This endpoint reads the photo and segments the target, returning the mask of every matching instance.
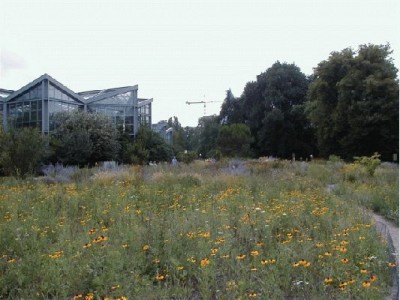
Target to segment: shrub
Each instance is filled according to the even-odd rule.
[[[186,164],[188,164],[192,162],[196,159],[197,156],[195,152],[191,151],[185,151],[187,152],[182,152],[178,153],[178,160],[184,162]]]
[[[62,112],[55,115],[52,121],[52,125],[55,128],[52,134],[52,144],[55,150],[55,160],[67,164],[75,164],[82,165],[89,164],[93,165],[97,162],[110,160],[114,160],[118,153],[120,146],[117,139],[118,135],[117,129],[107,117],[100,114],[80,112]]]
[[[366,156],[358,157],[354,157],[355,163],[360,165],[364,167],[370,176],[373,176],[377,167],[380,165],[381,161],[379,158],[380,156],[381,155],[375,152],[372,156],[368,157]]]
[[[37,129],[31,128],[23,128],[19,129],[13,129],[0,135],[0,165],[2,165],[4,174],[14,176],[18,178],[24,178],[29,174],[34,174],[47,153],[45,140],[41,133]]]

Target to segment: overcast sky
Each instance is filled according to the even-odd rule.
[[[196,126],[199,117],[204,115],[204,105],[187,105],[185,101],[224,101],[225,91],[230,88],[235,96],[240,96],[247,82],[255,80],[256,76],[270,67],[276,61],[294,63],[308,76],[320,61],[328,59],[330,52],[350,47],[356,50],[360,44],[383,44],[390,43],[397,68],[400,60],[400,44],[399,31],[400,1],[396,0],[237,0],[125,0],[68,0],[0,0],[0,88],[17,89],[43,74],[47,73],[75,92],[139,84],[139,97],[153,98],[153,123],[176,115],[183,126]],[[206,105],[206,114],[218,114],[222,102],[213,102]]]

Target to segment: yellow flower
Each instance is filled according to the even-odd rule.
[[[362,286],[366,288],[369,287],[370,287],[371,283],[370,281],[364,281],[362,284]]]
[[[349,284],[354,284],[356,281],[354,279],[350,278],[348,281]]]
[[[327,256],[332,256],[332,253],[330,252],[325,252],[324,255]]]
[[[258,256],[259,255],[259,251],[255,250],[251,251],[250,255],[251,253],[251,256]]]
[[[250,271],[255,272],[259,269],[256,268],[251,268]]]
[[[344,288],[348,285],[347,282],[343,281],[341,283],[340,281],[339,288],[345,289]]]
[[[197,260],[193,257],[191,257],[186,260],[193,263],[197,262],[195,261]]]
[[[297,263],[292,264],[293,267],[297,267],[301,264]]]
[[[203,258],[200,263],[201,267],[205,267],[209,265],[210,264],[210,260],[207,258]]]
[[[93,245],[90,243],[86,243],[83,247],[83,248],[87,249],[85,248],[89,248]]]
[[[341,252],[347,252],[347,248],[343,247],[342,247],[338,250]]]
[[[324,283],[327,284],[329,284],[333,282],[333,278],[331,277],[327,277],[324,279]]]
[[[177,269],[179,271],[183,270],[185,268],[182,266],[177,266],[176,270]]]
[[[342,257],[341,262],[346,264],[347,263],[349,262],[349,259],[345,258],[343,258]]]
[[[368,271],[365,269],[361,269],[360,272],[362,274],[366,274]]]
[[[221,258],[225,259],[229,258],[229,255],[225,254],[227,255],[222,255]]]
[[[148,251],[150,248],[150,246],[148,245],[144,245],[142,249],[144,251]]]
[[[219,250],[218,248],[214,248],[212,249],[211,250],[211,255],[214,256],[216,255]]]
[[[160,282],[160,281],[164,281],[166,278],[166,276],[162,274],[157,274],[155,277],[156,280]]]
[[[49,254],[48,256],[53,259],[57,259],[63,256],[63,251],[61,250],[62,251],[57,251],[53,253],[55,254]]]
[[[94,294],[92,293],[90,293],[86,295],[84,299],[87,300],[93,300],[94,298]]]
[[[396,263],[390,262],[388,263],[388,267],[392,267],[390,268],[396,267]]]
[[[237,260],[241,260],[245,259],[246,255],[242,254],[241,254],[237,256],[236,257]]]
[[[375,275],[371,275],[370,277],[370,281],[373,282],[377,280],[377,276]]]
[[[257,297],[257,293],[249,293],[248,296],[250,298],[256,298]]]

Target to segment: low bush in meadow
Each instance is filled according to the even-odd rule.
[[[267,165],[249,162],[244,173],[234,172],[228,162],[215,164],[196,162],[189,165],[140,167],[125,168],[117,172],[102,171],[78,182],[46,184],[37,180],[15,181],[4,180],[0,186],[0,298],[77,299],[278,299],[286,298],[380,299],[388,294],[391,283],[390,270],[396,266],[389,256],[385,239],[377,234],[370,217],[357,201],[350,199],[365,184],[374,184],[377,196],[394,197],[389,191],[378,191],[379,184],[385,184],[384,189],[396,189],[396,176],[389,168],[379,167],[374,177],[357,178],[353,183],[342,179],[342,168],[333,168],[328,164],[312,164],[283,162]],[[336,184],[334,192],[327,190],[328,184]],[[329,169],[339,173],[330,175]],[[326,175],[318,177],[319,171]]]

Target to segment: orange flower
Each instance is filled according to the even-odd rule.
[[[201,267],[205,267],[209,265],[210,264],[210,260],[207,258],[203,258],[200,263]]]
[[[370,281],[364,281],[362,284],[362,286],[366,288],[370,287],[371,283]]]

